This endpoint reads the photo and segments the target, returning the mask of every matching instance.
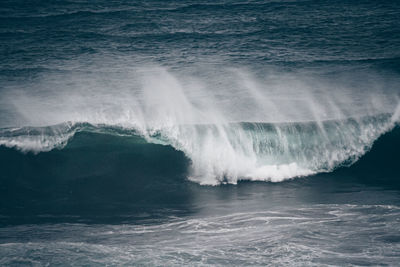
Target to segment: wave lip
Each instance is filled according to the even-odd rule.
[[[4,128],[0,130],[0,145],[10,148],[14,148],[22,152],[26,153],[30,152],[36,154],[42,152],[47,152],[56,149],[62,149],[68,144],[69,140],[73,138],[77,132],[81,132],[102,133],[102,134],[126,136],[137,135],[139,134],[133,129],[127,129],[117,126],[111,126],[100,124],[96,125],[87,123],[79,123],[67,122],[51,126],[34,127]]]
[[[76,125],[69,123],[65,123],[60,125],[45,127],[32,127],[10,128],[0,129],[0,145],[11,148],[15,148],[23,152],[31,152],[35,153],[44,152],[52,150],[56,148],[63,148],[67,143],[69,139],[73,137],[77,129]]]
[[[0,130],[0,145],[15,148],[25,153],[30,152],[36,153],[49,151],[53,149],[62,149],[77,132],[93,132],[111,135],[126,136],[136,136],[145,142],[171,146],[176,149],[184,152],[191,161],[189,179],[200,184],[216,185],[222,183],[236,183],[240,180],[256,180],[278,182],[288,179],[324,172],[329,172],[340,166],[346,166],[351,165],[370,149],[374,141],[384,133],[390,130],[397,124],[397,112],[393,114],[385,114],[340,120],[333,120],[317,122],[269,123],[243,123],[182,125],[147,129],[135,128],[107,125],[94,125],[87,123],[68,123],[47,127],[36,127],[10,128]]]
[[[185,153],[192,161],[192,167],[190,179],[202,184],[236,183],[240,180],[256,180],[277,182],[296,177],[305,176],[323,172],[329,172],[338,167],[351,165],[369,150],[377,138],[394,127],[395,123],[391,114],[383,114],[375,116],[369,116],[339,120],[331,120],[319,122],[272,123],[239,123],[220,125],[179,126],[160,130],[156,136],[156,141],[150,135],[149,140],[155,142],[162,140],[164,144],[169,144]]]

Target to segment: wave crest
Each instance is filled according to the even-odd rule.
[[[380,136],[394,127],[397,120],[397,113],[340,120],[331,120],[319,122],[275,123],[252,123],[248,122],[221,124],[191,124],[147,129],[106,125],[96,125],[85,123],[66,123],[48,127],[33,127],[11,128],[0,130],[0,145],[15,148],[23,152],[31,152],[36,153],[49,151],[53,149],[62,149],[77,132],[92,132],[122,136],[136,136],[145,142],[171,146],[178,150],[183,151],[191,161],[190,174],[189,179],[202,184],[236,183],[240,180],[257,180],[277,182],[296,177],[306,176],[322,172],[329,172],[340,166],[352,164],[370,149],[374,141]]]

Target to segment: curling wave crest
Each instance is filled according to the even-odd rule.
[[[339,166],[352,164],[370,149],[374,141],[397,124],[400,114],[398,91],[390,84],[388,93],[382,93],[382,86],[371,86],[369,81],[357,80],[357,83],[348,84],[346,77],[334,81],[299,73],[266,72],[264,76],[240,69],[224,68],[213,71],[197,68],[199,77],[186,73],[176,72],[159,67],[133,69],[125,68],[107,73],[108,86],[101,83],[98,70],[93,73],[94,77],[71,77],[71,81],[60,81],[55,77],[47,76],[37,83],[38,90],[6,91],[2,93],[3,119],[0,124],[0,145],[16,148],[24,152],[32,151],[36,153],[64,147],[77,131],[85,131],[126,136],[140,137],[145,142],[171,146],[177,150],[184,152],[191,162],[188,179],[201,184],[236,183],[240,180],[258,180],[278,182],[296,177],[331,171]]]
[[[279,182],[284,180],[333,170],[339,166],[350,165],[369,150],[376,139],[384,133],[391,130],[397,123],[396,114],[383,114],[375,116],[316,122],[270,123],[256,123],[244,122],[240,123],[180,125],[155,129],[127,128],[126,127],[84,123],[65,123],[48,127],[33,127],[9,128],[0,130],[0,145],[16,148],[21,151],[37,153],[64,148],[77,132],[93,132],[121,136],[135,136],[144,142],[169,145],[176,149],[184,152],[191,162],[189,179],[200,184],[216,185],[222,183],[236,183],[240,180],[257,180]]]

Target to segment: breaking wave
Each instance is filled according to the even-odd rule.
[[[35,154],[65,148],[77,133],[93,133],[117,136],[116,140],[130,138],[130,142],[139,142],[143,144],[155,144],[167,146],[172,146],[175,150],[182,151],[189,160],[188,178],[192,181],[202,184],[213,185],[224,183],[236,183],[241,180],[256,180],[278,182],[288,179],[324,172],[329,172],[341,166],[349,166],[355,162],[371,148],[374,142],[383,134],[391,130],[396,126],[398,119],[398,112],[393,114],[384,114],[339,120],[329,120],[316,122],[310,121],[306,122],[266,123],[244,122],[220,124],[185,124],[173,126],[146,129],[113,125],[81,123],[66,123],[45,127],[34,127],[4,128],[0,130],[0,145],[10,148],[15,148],[24,153],[31,153]],[[80,148],[97,144],[94,140],[89,139],[76,145]],[[169,162],[168,157],[164,161]]]

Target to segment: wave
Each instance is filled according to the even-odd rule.
[[[263,76],[258,76],[249,71],[233,68],[207,69],[201,67],[181,72],[155,66],[134,68],[127,71],[124,67],[111,73],[108,67],[99,65],[96,70],[83,75],[71,74],[70,83],[62,73],[48,75],[30,89],[16,90],[10,89],[3,92],[1,102],[3,111],[0,120],[0,145],[26,152],[40,153],[67,147],[77,133],[86,132],[118,136],[118,140],[125,139],[166,146],[182,152],[190,161],[187,177],[198,184],[215,185],[225,183],[234,184],[242,180],[254,180],[278,182],[297,177],[307,176],[323,172],[329,172],[341,166],[351,165],[370,149],[374,141],[384,133],[391,130],[398,123],[399,113],[397,82],[389,79],[384,83],[371,74],[368,79],[352,73],[351,80],[346,76],[322,78],[302,74],[270,71]],[[193,71],[201,73],[200,77],[192,75]],[[107,77],[103,84],[100,76]]]
[[[154,144],[171,147],[184,153],[189,160],[188,176],[190,180],[201,184],[214,185],[225,183],[235,184],[241,180],[255,180],[277,182],[298,177],[307,176],[324,172],[330,172],[342,166],[348,166],[354,163],[371,148],[373,144],[380,136],[396,127],[399,115],[398,111],[392,114],[384,114],[337,120],[275,123],[242,122],[219,124],[191,124],[171,125],[155,128],[126,127],[115,125],[80,123],[74,123],[70,122],[46,127],[32,127],[4,128],[0,130],[0,145],[35,155],[39,153],[76,146],[81,150],[86,146],[96,146],[96,140],[87,139],[83,142],[72,142],[78,133],[92,133],[117,137],[117,140],[130,139],[128,141],[150,146]],[[169,156],[162,161],[169,162]]]

